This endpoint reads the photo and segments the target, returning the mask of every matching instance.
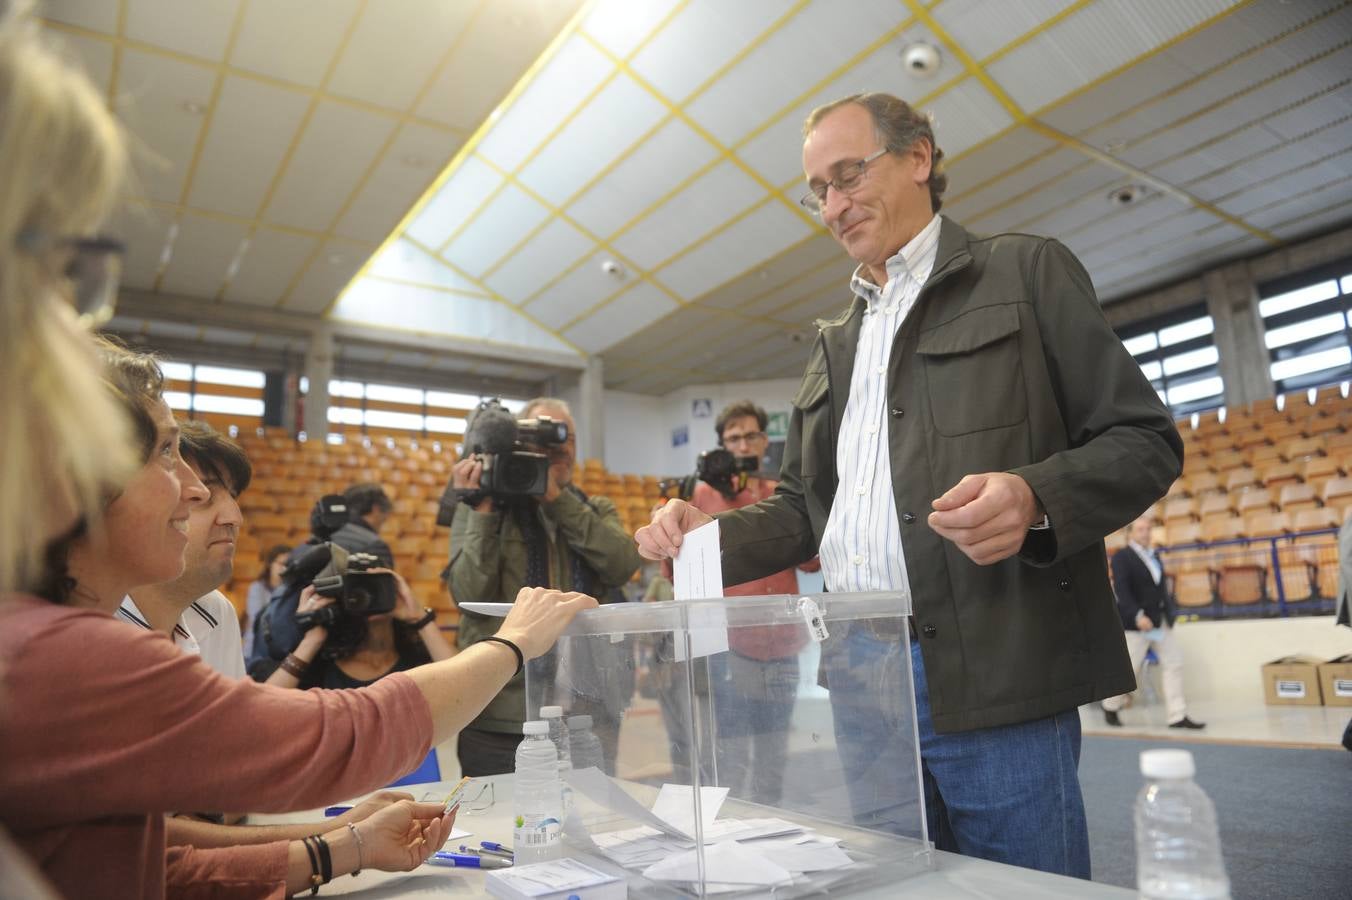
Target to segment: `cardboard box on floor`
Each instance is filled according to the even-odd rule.
[[[1295,655],[1281,658],[1263,665],[1261,671],[1264,684],[1266,703],[1270,705],[1299,705],[1316,706],[1322,704],[1322,696],[1318,668],[1321,662],[1318,658],[1306,655]]]
[[[1352,654],[1346,654],[1320,664],[1318,670],[1324,704],[1328,706],[1352,706]]]

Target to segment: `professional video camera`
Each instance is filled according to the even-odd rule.
[[[330,629],[346,620],[358,620],[392,612],[397,603],[397,589],[393,576],[387,573],[372,573],[367,570],[381,566],[378,557],[365,553],[351,553],[333,542],[323,542],[288,564],[282,576],[286,580],[302,584],[313,584],[318,594],[334,599],[334,603],[315,611],[295,614],[296,624],[302,632],[314,626],[321,626]]]
[[[567,423],[544,416],[519,420],[494,397],[481,402],[469,418],[464,444],[466,456],[476,455],[482,460],[479,494],[499,498],[542,495],[548,489],[549,455],[530,448],[547,448],[565,443],[569,436]],[[449,526],[462,493],[448,486],[441,500],[437,518],[438,525]]]
[[[682,477],[665,479],[659,482],[659,488],[664,496],[672,496],[669,491],[675,488],[678,499],[689,500],[693,493],[696,482],[701,480],[709,484],[726,497],[732,498],[745,488],[748,476],[759,469],[759,459],[751,456],[736,456],[726,449],[721,447],[701,453],[697,459],[695,474]]]

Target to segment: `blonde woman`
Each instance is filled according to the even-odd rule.
[[[418,764],[430,747],[472,720],[528,659],[545,651],[578,610],[594,605],[592,598],[543,590],[523,591],[495,641],[478,645],[449,660],[392,675],[364,690],[297,692],[226,680],[155,633],[129,627],[111,617],[124,592],[143,577],[175,576],[183,565],[177,522],[202,488],[177,456],[173,419],[159,394],[156,370],[123,365],[113,353],[105,384],[90,344],[75,323],[107,317],[115,294],[118,245],[92,236],[117,195],[125,163],[122,139],[94,89],[38,43],[30,23],[12,14],[0,26],[0,502],[0,674],[0,823],[63,896],[154,898],[189,890],[214,896],[279,897],[362,867],[412,868],[445,839],[450,823],[404,802],[323,837],[325,843],[278,842],[214,850],[165,847],[164,810],[246,808],[269,812],[308,808],[373,789]]]

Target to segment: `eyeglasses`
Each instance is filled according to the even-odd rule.
[[[93,329],[106,323],[114,313],[125,247],[124,243],[109,237],[77,238],[54,237],[35,231],[25,231],[17,237],[16,245],[19,250],[33,256],[61,255],[63,277],[70,282],[75,310],[82,324]]]
[[[887,153],[888,149],[884,148],[857,162],[843,166],[835,178],[814,187],[806,194],[801,197],[799,201],[804,208],[815,215],[820,216],[827,202],[828,188],[835,188],[838,193],[849,194],[858,188],[869,165]]]
[[[761,431],[756,431],[743,434],[730,435],[723,437],[723,443],[726,445],[742,443],[750,444],[765,439],[767,434]]]

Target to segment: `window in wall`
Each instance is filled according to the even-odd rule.
[[[1260,286],[1259,312],[1263,320],[1271,374],[1278,394],[1340,382],[1352,377],[1352,259],[1337,263]]]
[[[483,398],[478,395],[425,389],[413,387],[332,379],[329,383],[330,405],[327,418],[331,424],[365,434],[369,431],[384,432],[400,432],[431,437],[464,435],[467,426],[466,414],[474,409]],[[514,412],[519,412],[525,403],[523,399],[503,397],[503,406]]]
[[[1224,384],[1219,372],[1219,356],[1214,340],[1214,324],[1203,302],[1125,327],[1118,332],[1124,345],[1175,417],[1183,417],[1192,413],[1224,405]]]
[[[176,362],[163,362],[161,367],[166,379],[165,399],[171,409],[192,413],[205,413],[241,419],[262,419],[264,412],[263,390],[266,379],[264,372],[248,369]]]

